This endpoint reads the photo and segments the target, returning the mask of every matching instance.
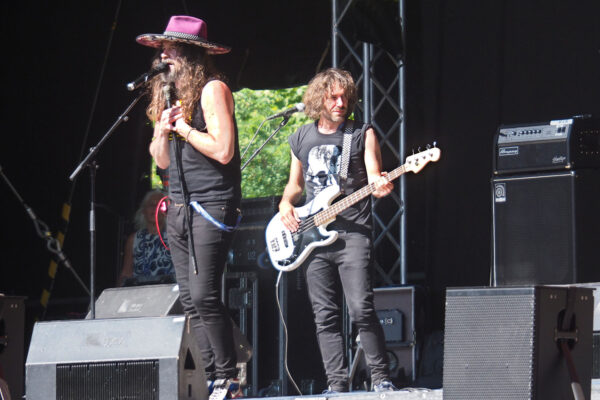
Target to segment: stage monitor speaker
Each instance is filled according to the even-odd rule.
[[[482,399],[490,400],[527,399],[534,400],[557,399],[572,399],[571,382],[567,365],[555,339],[570,296],[572,301],[574,315],[571,326],[578,338],[573,343],[571,352],[584,394],[589,400],[591,392],[593,294],[591,288],[548,286],[525,287],[481,288],[455,288],[447,290],[446,299],[443,382],[444,400],[459,400]]]
[[[109,288],[102,291],[95,304],[95,315],[96,319],[107,318],[144,317],[175,315],[183,314],[181,303],[179,301],[179,289],[177,284],[159,284],[155,285],[147,285],[113,288]],[[91,318],[90,312],[85,318]]]
[[[25,316],[25,297],[15,296],[6,296],[0,295],[0,379],[5,380],[11,395],[12,399],[21,399],[23,396],[24,382],[24,338]]]
[[[158,284],[127,287],[111,288],[105,289],[97,299],[95,305],[96,319],[165,316],[180,315],[184,313],[179,298],[179,286],[175,284]],[[252,347],[233,320],[232,322],[237,358],[239,363],[246,363],[252,356]],[[87,313],[86,319],[91,319],[91,313]]]
[[[72,400],[137,399],[176,400],[188,399],[205,400],[208,396],[203,363],[199,349],[186,328],[186,319],[182,316],[83,320],[42,322],[35,324],[26,363],[26,396],[28,400]]]
[[[401,385],[414,382],[416,378],[416,343],[417,339],[415,317],[415,286],[406,286],[404,287],[374,288],[374,303],[377,314],[383,327],[390,364],[390,372],[394,381]]]
[[[493,226],[493,285],[569,284],[579,282],[600,282],[600,272],[596,260],[597,247],[600,242],[600,209],[597,202],[600,197],[600,170],[581,170],[575,171],[501,177],[494,178],[492,182]]]

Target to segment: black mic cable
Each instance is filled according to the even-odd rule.
[[[179,177],[179,180],[181,187],[184,200],[184,207],[188,228],[188,247],[191,254],[193,268],[196,275],[198,274],[198,268],[194,245],[192,217],[189,194],[183,173],[182,156],[181,144],[176,132],[173,132],[173,141],[176,165]],[[173,82],[169,82],[164,85],[162,90],[165,97],[165,104],[167,108],[171,108],[173,103],[174,90],[175,90]]]

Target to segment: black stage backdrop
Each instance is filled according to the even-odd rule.
[[[434,307],[430,318],[434,326],[441,327],[444,289],[448,286],[486,285],[489,279],[491,219],[490,179],[492,174],[492,137],[499,124],[543,121],[587,113],[600,114],[600,2],[593,0],[570,2],[562,0],[448,1],[407,1],[406,71],[407,77],[406,108],[408,147],[437,141],[443,152],[441,161],[408,178],[408,266],[431,290]],[[303,84],[314,74],[324,56],[323,68],[330,65],[330,2],[323,0],[297,2],[255,1],[148,1],[130,0],[122,2],[116,20],[118,1],[94,2],[5,2],[0,6],[4,44],[3,120],[0,166],[32,209],[56,232],[61,226],[60,211],[72,188],[68,178],[86,150],[98,141],[133,98],[123,85],[146,69],[154,52],[133,42],[137,33],[162,32],[170,15],[189,13],[208,20],[209,39],[233,46],[233,54],[216,59],[229,76],[233,88],[272,88]],[[120,126],[100,152],[97,185],[97,293],[114,283],[118,261],[119,219],[128,219],[148,186],[147,174],[150,161],[147,150],[151,134],[141,102],[132,112],[130,121]],[[0,293],[28,296],[34,304],[48,284],[46,277],[50,258],[26,214],[6,185],[1,181],[2,251]],[[89,241],[88,237],[89,173],[83,170],[73,191],[71,220],[64,248],[78,274],[89,283]],[[67,270],[59,268],[52,299],[83,298],[85,293]],[[101,77],[97,100],[94,95]]]

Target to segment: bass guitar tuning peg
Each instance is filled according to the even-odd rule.
[[[427,143],[426,148],[428,151],[431,147],[431,145],[429,144],[428,145]]]

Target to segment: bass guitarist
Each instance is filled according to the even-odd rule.
[[[351,319],[358,329],[366,360],[371,372],[372,389],[378,392],[396,390],[390,380],[383,331],[374,309],[372,281],[371,200],[369,196],[343,211],[328,228],[339,232],[337,240],[328,246],[315,248],[302,265],[306,277],[309,297],[315,319],[317,336],[329,386],[327,392],[345,392],[349,391],[348,372],[348,362],[345,356],[341,325],[340,290],[344,293]],[[375,183],[377,189],[372,193],[376,197],[387,196],[393,189],[393,184],[385,178],[386,173],[381,171],[381,153],[375,133],[371,126],[348,119],[357,101],[356,87],[351,75],[347,71],[331,68],[318,74],[311,80],[303,97],[306,108],[305,112],[314,122],[300,127],[289,139],[291,150],[290,176],[279,205],[282,224],[293,233],[299,229],[300,218],[295,206],[300,199],[305,185],[307,192],[307,203],[328,186],[339,184],[346,196],[369,183]],[[348,162],[347,177],[342,183],[339,179],[343,157]],[[349,154],[343,154],[344,134],[351,139],[346,147]]]

